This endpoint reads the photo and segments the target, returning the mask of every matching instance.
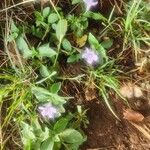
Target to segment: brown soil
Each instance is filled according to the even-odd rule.
[[[119,121],[114,118],[106,107],[107,106],[104,106],[102,102],[93,101],[88,103],[87,103],[86,107],[90,108],[89,109],[88,114],[90,124],[89,125],[85,132],[87,136],[87,141],[83,147],[82,150],[93,149],[97,150],[100,149],[107,150],[105,149],[114,150],[146,150],[150,149],[150,145],[148,140],[131,125],[128,121],[124,120]],[[122,105],[119,101],[116,106],[121,110]]]

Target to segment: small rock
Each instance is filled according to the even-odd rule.
[[[133,88],[134,88],[134,96],[137,98],[139,98],[143,96],[143,94],[140,88],[141,87],[139,87],[135,85]]]
[[[136,85],[133,84],[129,82],[129,83],[126,84],[121,87],[120,90],[121,95],[126,98],[131,99],[135,97],[135,98],[139,98],[143,96],[143,91],[142,93],[141,88]]]

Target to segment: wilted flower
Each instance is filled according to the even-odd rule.
[[[51,103],[47,103],[43,105],[38,107],[38,109],[40,113],[44,118],[51,119],[53,120],[54,119],[57,117],[58,117],[59,113],[56,107],[54,107]]]
[[[92,0],[83,0],[84,4],[85,2],[86,9],[87,11],[91,9],[90,8],[97,5],[98,3],[98,1]]]
[[[86,63],[90,65],[94,65],[99,63],[99,57],[97,53],[89,48],[86,48],[81,55],[81,56],[85,61]]]

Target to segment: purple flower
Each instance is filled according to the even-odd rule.
[[[85,48],[85,49],[81,55],[81,56],[85,61],[88,65],[94,65],[99,63],[99,57],[97,53],[89,48]]]
[[[85,2],[86,9],[87,11],[91,9],[90,8],[97,5],[98,3],[98,1],[92,0],[83,0],[84,4]]]
[[[38,107],[38,109],[40,113],[43,117],[48,119],[52,119],[52,120],[59,116],[59,113],[56,107],[54,107],[51,103],[47,103],[43,105]]]

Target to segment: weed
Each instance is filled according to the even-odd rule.
[[[1,149],[5,148],[10,137],[5,138],[7,130],[13,126],[13,132],[17,131],[18,136],[22,138],[22,144],[19,140],[15,143],[20,147],[26,150],[34,149],[47,150],[57,150],[61,149],[72,150],[78,150],[80,145],[87,139],[82,130],[82,124],[86,129],[88,122],[89,124],[86,114],[87,110],[84,110],[81,106],[77,106],[77,110],[75,113],[71,113],[65,108],[67,101],[74,97],[65,97],[60,94],[62,83],[62,81],[67,80],[75,81],[79,83],[83,82],[94,85],[99,90],[99,95],[104,101],[106,105],[113,115],[118,119],[119,118],[114,109],[110,97],[110,90],[113,91],[123,99],[124,99],[119,92],[119,83],[118,76],[120,71],[115,63],[117,61],[107,56],[107,51],[113,44],[113,40],[110,39],[100,43],[92,33],[88,33],[89,29],[89,21],[94,20],[101,24],[104,28],[100,33],[100,38],[108,31],[112,31],[116,34],[118,34],[113,25],[118,18],[113,20],[114,7],[108,19],[99,13],[90,11],[90,8],[95,6],[99,3],[95,1],[90,1],[72,0],[72,5],[75,6],[67,15],[60,7],[54,5],[53,1],[49,0],[51,6],[34,12],[34,19],[32,24],[24,22],[20,24],[13,20],[13,13],[11,18],[9,18],[7,11],[27,2],[23,2],[9,7],[1,11],[6,11],[6,24],[4,34],[4,44],[6,57],[8,57],[9,61],[5,67],[2,66],[2,73],[0,76],[0,102],[1,114],[0,123]],[[128,44],[134,45],[134,52],[136,61],[139,53],[137,47],[141,48],[144,44],[149,46],[149,22],[147,14],[149,11],[144,2],[142,0],[130,2],[126,8],[127,14],[123,19],[123,26],[119,25],[123,28],[124,44],[124,50]],[[60,70],[61,56],[63,56],[66,61],[65,63],[74,63],[79,61],[86,66],[82,69],[88,68],[84,74],[81,74],[74,77],[65,77],[61,75]],[[74,11],[78,6],[82,8],[79,14],[74,13]],[[88,81],[85,81],[85,76],[88,76]],[[26,1],[31,3],[32,0]]]
[[[139,50],[143,48],[143,44],[148,46],[150,45],[149,30],[150,25],[149,20],[148,14],[150,14],[150,11],[148,7],[146,6],[150,4],[147,4],[147,2],[143,2],[142,0],[136,1],[135,0],[128,3],[126,10],[127,11],[127,15],[123,21],[124,23],[124,50],[126,46],[127,45],[131,43],[131,46],[133,46],[133,53],[135,57],[135,61],[137,62],[139,57],[139,55],[142,51]]]
[[[118,117],[114,111],[111,104],[110,104],[111,102],[109,100],[109,93],[108,89],[110,89],[114,91],[116,93],[122,98],[124,99],[119,92],[119,82],[117,78],[117,74],[120,72],[119,69],[116,68],[114,62],[115,64],[115,61],[110,59],[106,54],[106,50],[105,49],[91,33],[89,35],[89,42],[91,47],[97,51],[100,55],[100,56],[102,56],[98,58],[102,60],[98,60],[101,62],[99,66],[96,68],[91,67],[89,71],[90,76],[89,77],[89,82],[91,85],[91,82],[96,82],[94,83],[93,83],[99,91],[100,97],[101,95],[106,105],[113,115],[118,119],[119,119]]]

